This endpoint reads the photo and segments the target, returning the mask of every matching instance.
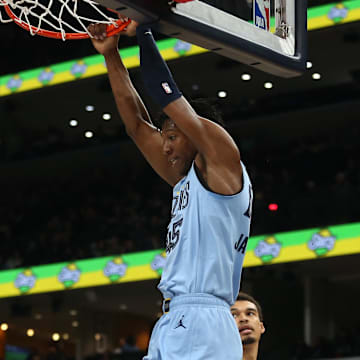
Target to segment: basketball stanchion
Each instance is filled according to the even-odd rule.
[[[85,39],[91,37],[87,27],[92,23],[100,23],[107,24],[106,35],[111,36],[124,30],[132,20],[117,16],[116,18],[111,16],[113,14],[119,15],[116,11],[106,8],[91,0],[60,0],[55,1],[51,0],[0,0],[0,17],[0,22],[5,23],[13,21],[19,26],[30,32],[31,35],[40,35],[46,37],[65,40]],[[5,18],[1,12],[1,8],[4,9],[9,18]],[[81,1],[81,10],[78,8]]]

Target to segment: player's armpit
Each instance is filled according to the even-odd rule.
[[[242,188],[242,168],[240,160],[240,153],[234,141],[225,129],[209,120],[202,118],[199,119],[204,122],[204,132],[206,135],[208,143],[205,147],[209,146],[208,152],[202,156],[204,160],[202,165],[201,161],[196,161],[210,190],[223,195],[232,195],[238,193]]]

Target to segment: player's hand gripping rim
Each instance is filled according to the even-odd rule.
[[[95,24],[91,24],[88,26],[88,30],[91,35],[92,39],[94,39],[100,41],[104,41],[107,37],[107,31],[106,33],[107,26],[106,24],[96,23]],[[118,37],[122,34],[131,37],[136,35],[136,28],[138,25],[137,21],[131,20],[130,24],[120,33],[113,35]],[[129,18],[122,15],[123,14],[118,14],[119,19],[123,22],[126,22],[130,20]]]

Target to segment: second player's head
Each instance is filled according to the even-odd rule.
[[[162,132],[163,140],[163,149],[165,156],[167,156],[170,166],[174,168],[178,172],[180,176],[185,176],[189,170],[194,159],[197,153],[196,146],[190,140],[176,125],[172,120],[163,113],[160,115],[159,120]],[[202,117],[212,121],[222,126],[224,126],[221,114],[213,103],[206,99],[197,99],[195,100],[190,100],[189,102],[197,114]]]
[[[245,293],[240,292],[234,304],[231,308],[231,312],[234,317],[244,346],[252,344],[259,343],[261,336],[265,331],[265,328],[263,322],[263,316],[261,307],[259,303],[251,296]]]

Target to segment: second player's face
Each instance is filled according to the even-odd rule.
[[[233,315],[237,325],[242,341],[243,345],[246,345],[254,343],[259,342],[261,336],[265,331],[264,325],[260,320],[258,312],[256,306],[251,302],[243,300],[239,301],[237,300],[231,308],[232,315]]]
[[[197,152],[195,148],[190,141],[183,132],[178,129],[174,123],[170,120],[166,120],[162,129],[163,147],[163,151],[165,156],[166,156],[170,166],[181,176],[185,176],[189,170],[191,166],[192,162],[195,158]]]

